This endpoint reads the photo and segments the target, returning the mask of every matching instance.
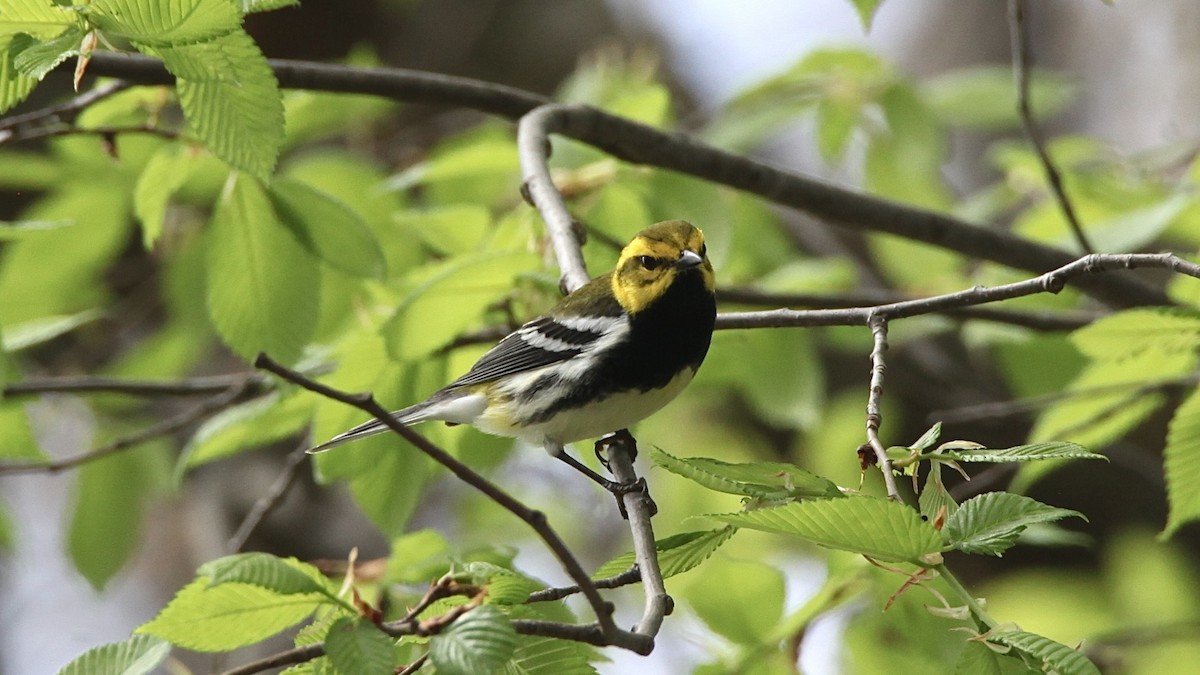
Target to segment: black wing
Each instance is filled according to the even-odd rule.
[[[533,320],[507,336],[480,358],[467,373],[446,387],[447,389],[492,381],[508,375],[524,372],[578,357],[596,346],[597,341],[616,330],[623,330],[627,321],[622,315],[588,318],[566,318],[544,317]]]

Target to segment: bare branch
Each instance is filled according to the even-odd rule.
[[[594,585],[599,589],[607,589],[616,588],[639,582],[641,578],[641,572],[635,564],[629,569],[615,576],[604,579],[595,580]],[[558,600],[581,592],[580,587],[570,586],[548,588],[531,593],[525,603],[534,603]]]
[[[625,161],[670,169],[749,192],[804,212],[822,220],[850,228],[889,233],[1038,274],[1069,263],[1073,254],[990,228],[982,228],[955,218],[852,191],[711,147],[682,134],[665,132],[585,106],[556,104],[539,115],[538,121],[544,123],[543,136],[556,132],[589,144]],[[270,65],[283,88],[379,95],[408,102],[463,106],[514,120],[549,101],[538,95],[485,82],[398,69],[367,68],[272,60]],[[144,84],[171,84],[173,79],[159,61],[151,58],[95,52],[89,70],[94,74],[116,77]],[[1082,290],[1116,306],[1171,304],[1164,293],[1137,280],[1104,277],[1082,283]]]
[[[1077,242],[1084,253],[1094,253],[1094,249],[1083,230],[1072,203],[1066,193],[1060,172],[1049,154],[1036,123],[1031,106],[1030,94],[1032,57],[1025,29],[1023,4],[1022,0],[1009,0],[1008,9],[1011,46],[1014,76],[1016,82],[1018,111],[1026,134],[1035,149],[1055,198]]]
[[[249,537],[264,519],[277,507],[292,485],[297,475],[297,470],[308,456],[306,452],[308,446],[307,438],[300,446],[288,454],[282,470],[268,489],[255,503],[226,545],[226,550],[232,554],[241,551]]]
[[[657,635],[665,616],[673,610],[673,602],[666,591],[657,555],[657,550],[651,520],[653,514],[651,501],[645,490],[626,491],[621,497],[630,524],[636,561],[642,580],[645,596],[645,604],[643,616],[633,630],[638,633],[651,636]],[[609,469],[620,483],[632,483],[638,480],[633,463],[635,448],[632,436],[626,432],[614,435],[612,442],[606,443]]]
[[[23,142],[32,140],[77,135],[87,135],[98,136],[106,140],[112,139],[120,135],[129,134],[148,134],[171,140],[183,137],[179,131],[147,125],[81,127],[59,124],[51,124],[31,128],[21,131],[0,133],[0,146],[11,143]]]
[[[274,654],[252,662],[225,671],[220,675],[251,675],[274,668],[308,662],[325,654],[324,642],[298,647]]]
[[[718,289],[718,301],[745,305],[803,307],[820,309],[861,307],[871,305],[876,306],[915,299],[892,291],[855,291],[837,294],[774,293],[744,287],[728,287]],[[1084,326],[1101,317],[1103,313],[1083,311],[1052,311],[1023,310],[977,307],[956,308],[937,312],[957,319],[986,321],[1022,327],[1042,331],[1070,331]]]
[[[575,233],[573,221],[562,196],[555,186],[551,177],[548,162],[551,145],[547,133],[548,128],[547,117],[554,114],[553,105],[537,108],[521,118],[518,128],[518,149],[524,184],[529,199],[541,214],[550,237],[561,274],[561,285],[567,293],[587,283],[590,279],[582,256],[581,243]]]
[[[252,393],[261,389],[269,381],[265,376],[255,373],[240,373],[236,374],[199,377],[172,381],[135,380],[101,377],[62,377],[38,379],[6,384],[1,391],[3,398],[37,395],[51,393],[100,393],[147,397],[184,397],[219,394],[236,386],[246,386],[246,393]]]
[[[791,310],[783,309],[754,312],[726,312],[718,315],[716,329],[731,329],[865,325],[874,315],[888,321],[1043,293],[1058,293],[1070,282],[1080,283],[1083,277],[1123,269],[1152,268],[1165,269],[1200,279],[1200,266],[1170,253],[1154,254],[1090,254],[1032,279],[991,287],[977,287],[949,294],[870,307],[820,310]]]
[[[115,81],[98,86],[75,97],[65,103],[40,109],[23,114],[11,116],[0,120],[0,144],[13,134],[14,129],[31,126],[35,126],[51,122],[73,123],[74,119],[84,110],[97,102],[129,88],[133,84],[123,81]]]
[[[133,434],[115,440],[98,448],[70,457],[54,461],[0,464],[0,474],[33,473],[56,473],[127,450],[149,440],[173,433],[225,408],[237,400],[246,392],[247,384],[241,383],[230,387],[220,394],[190,409]]]
[[[867,406],[866,432],[868,443],[875,456],[883,475],[888,497],[895,501],[901,501],[893,472],[892,464],[885,447],[880,441],[878,432],[882,422],[881,402],[882,398],[884,375],[886,367],[884,355],[887,349],[887,319],[876,316],[869,319],[869,325],[872,332],[874,345],[870,355],[871,365],[871,373]]]

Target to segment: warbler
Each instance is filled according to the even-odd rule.
[[[623,430],[662,408],[679,394],[692,379],[708,352],[715,320],[715,277],[702,232],[687,221],[671,220],[652,225],[638,233],[622,251],[613,271],[598,277],[563,298],[550,312],[521,326],[489,350],[462,376],[421,402],[391,414],[396,421],[406,425],[429,420],[470,425],[484,432],[542,445],[552,456],[563,460],[607,486],[615,485],[566,455],[566,444]],[[308,451],[314,453],[388,430],[379,420],[367,421]]]

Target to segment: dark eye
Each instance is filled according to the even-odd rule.
[[[644,255],[638,257],[638,261],[646,270],[653,270],[661,266],[663,260],[650,256]]]
[[[706,256],[707,247],[705,242],[701,247],[699,251],[700,256],[702,257]]]

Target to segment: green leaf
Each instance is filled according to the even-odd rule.
[[[936,115],[947,124],[989,131],[1003,130],[1020,127],[1021,122],[1017,107],[1017,96],[1012,70],[1006,66],[980,66],[956,69],[932,78],[923,84],[924,99]],[[1062,110],[1075,96],[1078,89],[1065,77],[1036,69],[1032,74],[1030,98],[1036,119],[1044,119]]]
[[[370,278],[381,278],[385,271],[383,252],[373,232],[356,212],[340,201],[301,182],[284,178],[276,178],[269,187],[268,194],[282,223],[292,231],[298,241],[312,253],[338,270],[357,277]]]
[[[68,534],[68,550],[74,565],[95,589],[102,589],[125,563],[137,548],[142,524],[144,507],[156,484],[161,481],[162,448],[151,445],[121,452],[86,464],[79,471],[77,494]]]
[[[11,553],[15,543],[15,531],[2,501],[0,501],[0,553]]]
[[[138,635],[124,641],[102,645],[88,650],[64,666],[56,675],[146,675],[154,671],[168,656],[171,648],[170,644],[155,637],[146,635]]]
[[[56,35],[60,33],[66,28],[76,23],[75,13],[55,4],[52,0],[6,0],[0,11],[0,36],[8,37],[20,33],[24,33],[40,38]],[[2,46],[7,50],[7,43]]]
[[[460,570],[455,572],[456,578],[469,580],[471,584],[487,587],[488,596],[487,601],[492,604],[505,605],[519,605],[525,602],[532,592],[542,589],[544,585],[508,568],[487,561],[473,561],[468,563]]]
[[[458,619],[445,630],[430,639],[429,648],[430,661],[442,675],[473,675],[492,672],[510,659],[514,653],[517,637],[509,620],[495,607],[484,605],[471,610]]]
[[[954,675],[1039,675],[1036,671],[1030,669],[1014,655],[1008,654],[1001,654],[979,641],[968,640],[955,665]]]
[[[9,48],[12,52],[13,65],[17,72],[40,81],[52,70],[68,58],[79,55],[84,33],[80,26],[72,26],[60,35],[45,41],[40,41],[25,34],[15,35]]]
[[[920,438],[909,447],[915,450],[922,451],[932,446],[940,436],[942,426],[941,422],[937,422],[932,427],[922,434]]]
[[[947,520],[942,532],[949,544],[966,553],[1000,555],[1014,544],[1022,531],[1031,524],[1056,521],[1068,517],[1086,518],[1081,513],[1068,509],[1052,507],[1025,496],[1004,492],[990,492],[965,501]]]
[[[1196,351],[1200,346],[1200,312],[1186,309],[1146,308],[1122,311],[1102,318],[1072,333],[1069,340],[1085,355],[1098,360],[1119,360],[1128,358],[1150,350],[1156,350],[1169,354]]]
[[[387,341],[388,351],[400,360],[415,360],[427,357],[435,350],[447,344],[470,327],[477,326],[485,309],[511,292],[516,276],[539,267],[538,257],[527,251],[509,251],[460,256],[427,270],[424,280],[401,303],[382,331]],[[454,312],[446,311],[448,306],[454,306]]]
[[[1023,462],[1054,459],[1101,459],[1107,461],[1107,457],[1090,451],[1076,443],[1064,442],[1046,442],[1023,445],[1004,449],[986,449],[944,450],[930,456],[947,458],[962,462],[988,462],[992,463]]]
[[[864,31],[869,31],[871,27],[874,16],[879,6],[883,0],[851,0],[859,16]]]
[[[1175,411],[1169,426],[1164,456],[1164,465],[1169,511],[1166,527],[1163,532],[1164,537],[1170,537],[1183,525],[1200,517],[1200,389],[1194,389]]]
[[[3,348],[5,352],[11,353],[39,345],[66,334],[83,325],[93,322],[102,316],[101,312],[94,310],[87,310],[76,314],[45,317],[4,328],[3,333]]]
[[[267,11],[288,7],[299,6],[301,0],[240,0],[241,11],[246,14],[258,12]]]
[[[325,640],[325,654],[337,672],[346,675],[391,675],[395,668],[393,640],[371,623],[350,617],[344,617],[339,619],[330,627]]]
[[[785,499],[795,497],[842,497],[841,492],[833,482],[790,464],[773,462],[731,463],[709,458],[676,458],[656,448],[651,456],[655,464],[713,490],[725,493],[767,499]]]
[[[277,391],[257,399],[229,407],[205,421],[192,436],[182,454],[179,469],[185,471],[209,462],[228,457],[297,434],[311,421],[314,403],[311,397],[303,394],[292,394],[283,398]]]
[[[737,528],[726,527],[712,530],[679,533],[656,541],[655,546],[663,579],[689,571],[702,563],[735,534]],[[604,564],[592,574],[592,579],[601,579],[614,576],[630,569],[636,562],[636,555],[632,552],[619,555]]]
[[[266,553],[251,552],[226,556],[203,564],[198,571],[198,576],[207,577],[209,589],[225,583],[237,583],[253,585],[282,595],[319,593],[334,598],[320,571],[316,568],[293,558],[284,559]]]
[[[785,579],[779,569],[759,561],[716,559],[699,571],[694,585],[690,586],[686,597],[689,604],[700,618],[715,632],[740,645],[750,646],[762,644],[782,615],[786,594]]]
[[[261,641],[302,621],[327,600],[316,594],[294,594],[282,595],[250,584],[228,583],[210,588],[208,578],[199,577],[177,593],[175,597],[154,619],[138,628],[135,633],[157,636],[179,646],[196,651],[209,652],[228,651]]]
[[[785,331],[719,331],[714,336],[712,349],[703,369],[699,371],[697,383],[725,385],[738,393],[755,413],[771,424],[785,429],[810,428],[820,421],[824,393],[823,370],[821,359],[811,335],[805,332]],[[779,363],[793,364],[790,377],[778,377]]]
[[[1100,675],[1100,670],[1079,651],[1039,635],[1022,631],[995,632],[988,635],[988,641],[998,644],[1010,646],[1040,661],[1044,672],[1053,672],[1059,675]]]
[[[0,460],[23,460],[35,462],[43,462],[48,460],[34,437],[24,405],[18,400],[0,401]]]
[[[738,513],[716,514],[708,516],[736,526],[796,536],[821,546],[858,553],[882,561],[905,561],[927,566],[936,561],[942,548],[941,536],[931,525],[923,521],[915,510],[893,501],[865,496],[850,496],[843,499],[805,501]]]
[[[958,505],[945,486],[941,478],[942,466],[938,463],[932,463],[925,483],[919,497],[919,505],[921,514],[929,521],[933,521],[944,506],[947,517],[957,511]]]
[[[143,243],[147,250],[152,250],[162,233],[169,200],[189,178],[197,166],[197,157],[195,151],[180,144],[169,144],[155,152],[142,170],[134,191],[134,204],[135,212],[142,225]]]
[[[37,84],[37,80],[18,72],[13,62],[13,56],[10,49],[12,37],[0,35],[0,113],[6,112],[25,99]],[[4,15],[0,13],[0,25],[2,25]]]
[[[316,263],[277,219],[260,183],[252,178],[235,172],[230,177],[216,207],[207,236],[208,304],[210,315],[219,333],[235,352],[248,359],[260,352],[267,352],[275,359],[288,363],[297,360],[317,321],[318,268]]]
[[[520,636],[511,659],[505,663],[500,673],[504,675],[595,675],[596,671],[588,661],[595,656],[593,649],[587,644],[554,638]]]
[[[191,44],[214,39],[239,29],[242,17],[236,5],[230,0],[156,0],[152,3],[141,0],[94,0],[86,7],[86,14],[98,27],[107,32],[122,36],[138,44],[153,47],[167,47]]]
[[[818,149],[826,163],[834,166],[842,159],[853,133],[858,126],[863,111],[859,101],[841,101],[833,99],[822,99],[816,105],[816,118]]]
[[[156,50],[169,70],[178,77],[177,88],[180,102],[190,129],[216,156],[264,181],[272,172],[284,138],[282,98],[274,75],[258,47],[248,35],[239,30],[209,41],[191,45],[163,47]]]

